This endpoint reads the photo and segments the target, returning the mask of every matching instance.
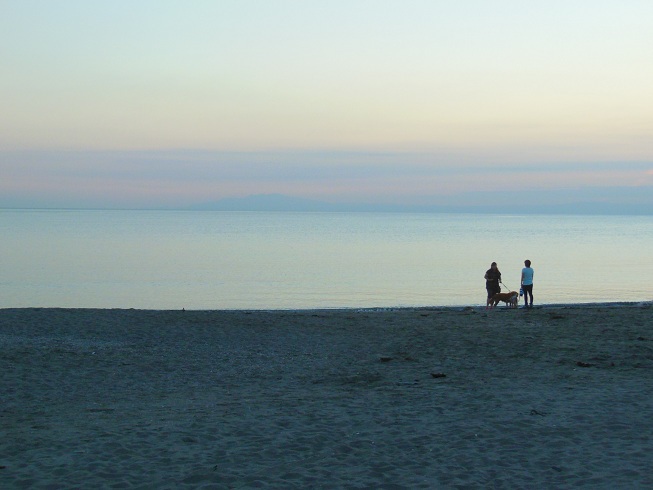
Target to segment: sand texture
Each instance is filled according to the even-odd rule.
[[[0,309],[0,488],[277,488],[282,489],[327,488],[393,489],[406,488],[600,488],[653,488],[653,306],[645,304],[550,306],[530,310],[421,308],[417,309],[242,312],[232,311],[161,311],[61,309]]]

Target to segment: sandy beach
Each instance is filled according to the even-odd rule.
[[[426,488],[652,488],[653,479],[653,305],[646,303],[539,307],[531,310],[463,308],[285,311],[159,311],[68,309],[0,309],[0,434],[0,488],[368,488],[373,489]]]

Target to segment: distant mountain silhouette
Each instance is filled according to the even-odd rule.
[[[226,198],[216,201],[190,206],[194,210],[242,211],[311,211],[315,212],[322,211],[346,211],[351,210],[351,207],[344,204],[335,204],[314,200],[289,196],[280,194],[261,194],[235,198]]]
[[[577,214],[588,215],[595,214],[604,215],[637,214],[642,215],[653,214],[653,206],[647,203],[599,202],[595,200],[582,200],[560,204],[540,204],[528,205],[528,199],[514,192],[514,204],[501,203],[492,205],[465,205],[461,204],[447,205],[405,205],[354,203],[333,203],[278,194],[263,194],[234,198],[226,198],[215,201],[193,205],[186,209],[213,211],[263,211],[286,212],[426,212],[492,214]]]
[[[333,203],[278,194],[260,194],[236,198],[226,198],[215,201],[193,205],[188,209],[195,210],[238,211],[284,211],[307,212],[420,212],[447,211],[440,207],[431,207],[383,204],[355,203]]]

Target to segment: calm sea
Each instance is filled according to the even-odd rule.
[[[518,291],[523,260],[531,259],[535,273],[535,304],[652,300],[653,216],[550,216],[427,214],[212,212],[188,211],[4,210],[0,210],[0,307],[80,307],[162,309],[298,309],[308,308],[485,305],[485,284],[483,276],[492,261],[497,261],[507,288]]]

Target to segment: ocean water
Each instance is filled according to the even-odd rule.
[[[485,283],[483,276],[492,261],[498,262],[506,288],[518,291],[523,260],[530,259],[535,272],[535,304],[653,300],[653,254],[653,216],[552,216],[370,213],[278,213],[254,212],[39,210],[0,210],[0,307],[80,307],[158,309],[253,309],[360,308],[411,306],[485,305]]]

